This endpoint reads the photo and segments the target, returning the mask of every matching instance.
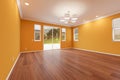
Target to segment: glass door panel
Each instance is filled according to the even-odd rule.
[[[60,28],[48,26],[44,26],[44,50],[58,49],[60,49]]]
[[[52,43],[53,45],[52,41],[53,43],[52,39],[53,35],[52,37],[53,33],[51,32],[53,32],[53,28],[51,27],[44,26],[44,50],[51,50],[52,48]]]
[[[53,49],[60,49],[60,28],[54,27],[53,30]]]

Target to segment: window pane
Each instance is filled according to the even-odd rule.
[[[39,42],[40,38],[40,34],[41,26],[37,24],[35,24],[34,27],[34,38],[35,42],[37,39]]]
[[[65,40],[65,32],[62,32],[62,40]]]
[[[66,39],[66,29],[64,28],[62,28],[62,41],[65,41]]]
[[[41,31],[39,30],[35,30],[35,33],[39,33]]]
[[[75,32],[75,34],[78,34],[78,29],[76,27]]]
[[[78,40],[78,34],[75,34],[75,40]]]
[[[78,41],[78,28],[75,28],[74,31],[74,41]]]
[[[52,44],[52,34],[53,28],[50,26],[44,26],[44,44]],[[51,47],[52,47],[52,46],[51,45]]]
[[[60,43],[60,28],[55,27],[57,28],[55,28],[54,26],[53,31],[53,43],[56,44]]]
[[[35,24],[34,29],[35,30],[40,30],[40,25]]]
[[[120,28],[115,28],[114,31],[114,36],[113,34],[114,37],[115,42],[116,41],[120,41]]]
[[[115,18],[117,19],[113,19],[112,24],[113,22],[113,28],[120,28],[120,18]]]
[[[40,40],[40,33],[35,32],[35,40]]]

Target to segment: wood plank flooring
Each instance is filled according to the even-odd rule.
[[[98,53],[89,52],[80,50],[70,49],[66,49],[64,50],[56,50],[44,51],[29,53],[24,54],[26,53],[21,54],[21,55],[9,79],[10,80],[120,80],[120,57],[107,55]]]

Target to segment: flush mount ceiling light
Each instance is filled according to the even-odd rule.
[[[60,3],[56,4],[53,10],[53,13],[56,17],[60,18],[60,22],[65,23],[63,24],[76,23],[77,21],[79,16],[83,15],[85,12],[87,8],[86,4],[82,2],[76,1],[78,0],[74,0],[66,1],[68,0],[64,0]]]
[[[71,15],[69,10],[68,12],[64,14],[64,16],[60,18],[60,22],[62,22],[66,24],[71,23],[76,23],[78,19],[77,15],[73,14],[75,15]]]

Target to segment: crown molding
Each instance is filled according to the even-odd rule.
[[[120,11],[118,11],[104,15],[100,17],[89,20],[85,20],[87,21],[81,23],[81,24],[75,26],[75,27],[85,24],[98,20],[108,17],[109,17],[113,15],[118,14],[120,13]]]
[[[19,11],[21,19],[22,18],[23,18],[22,8],[21,5],[20,0],[16,0]]]

